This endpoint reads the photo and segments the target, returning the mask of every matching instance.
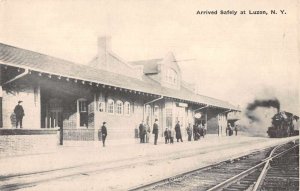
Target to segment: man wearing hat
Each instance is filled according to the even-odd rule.
[[[105,147],[105,142],[107,134],[106,122],[103,122],[103,124],[101,128],[101,132],[102,136],[103,147]]]
[[[20,124],[20,128],[22,128],[22,121],[23,117],[25,114],[24,115],[24,110],[21,104],[22,103],[21,99],[19,102],[18,100],[18,105],[15,106],[14,112],[16,116],[16,127],[17,129],[19,122]]]
[[[155,135],[154,140],[154,145],[157,145],[158,133],[159,129],[158,128],[158,119],[155,119],[155,121],[153,125],[152,135],[153,133]]]

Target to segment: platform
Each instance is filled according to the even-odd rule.
[[[280,139],[275,139],[255,137],[238,136],[224,137],[218,137],[215,135],[209,135],[200,141],[196,141],[170,144],[164,144],[161,139],[158,145],[133,143],[132,144],[112,145],[107,144],[105,148],[99,146],[95,147],[61,147],[55,152],[37,155],[32,155],[4,158],[0,159],[0,177],[4,177],[18,174],[37,173],[43,171],[54,171],[45,176],[46,180],[36,184],[36,186],[22,189],[25,190],[125,190],[133,186],[166,177],[193,169],[202,167],[228,159],[237,157],[264,148],[288,141],[300,137],[295,137]],[[41,176],[37,177],[34,174],[23,180],[13,180],[14,183],[30,181],[31,178],[42,178]],[[3,180],[0,186],[6,184]],[[56,173],[54,169],[60,169]],[[73,169],[71,173],[69,169]]]

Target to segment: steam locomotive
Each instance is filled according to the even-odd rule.
[[[296,130],[294,125],[294,121],[299,119],[299,117],[292,114],[292,113],[281,111],[283,112],[279,112],[272,117],[272,126],[268,128],[268,130],[267,132],[270,138],[279,138],[292,136],[299,135],[299,130]]]

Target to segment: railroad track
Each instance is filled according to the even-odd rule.
[[[266,167],[266,171],[262,173],[262,177],[264,177],[263,181],[259,184],[259,189],[262,190],[276,190],[280,191],[285,190],[299,190],[299,146],[295,147],[289,152],[284,155],[274,158]]]
[[[245,156],[232,160],[223,162],[218,164],[195,170],[157,181],[129,189],[130,191],[139,190],[170,190],[174,191],[179,190],[206,190],[210,191],[221,190],[227,191],[248,190],[288,190],[299,190],[299,141],[296,142],[292,142],[272,148],[270,148]]]

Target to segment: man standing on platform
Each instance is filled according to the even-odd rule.
[[[181,141],[182,142],[183,142],[181,132],[179,121],[178,121],[176,125],[175,124],[175,129],[177,142],[179,142],[179,138]]]
[[[103,124],[101,128],[101,132],[102,136],[103,147],[105,147],[105,139],[106,141],[107,133],[106,122],[103,122]]]
[[[144,133],[145,129],[144,121],[143,120],[139,126],[139,129],[140,143],[145,143],[145,131]]]
[[[158,133],[158,119],[155,119],[155,121],[153,125],[152,135],[153,133],[154,135],[154,145],[157,145]]]
[[[24,115],[24,110],[21,104],[22,102],[23,101],[18,101],[18,105],[15,106],[14,111],[14,112],[16,116],[16,127],[17,129],[19,122],[20,124],[20,128],[22,128],[22,121],[23,117],[25,114]]]
[[[235,135],[237,136],[238,129],[238,125],[236,124],[234,129],[235,131]]]
[[[191,139],[193,131],[190,123],[189,123],[186,129],[187,131],[188,137],[188,141],[191,141]]]

